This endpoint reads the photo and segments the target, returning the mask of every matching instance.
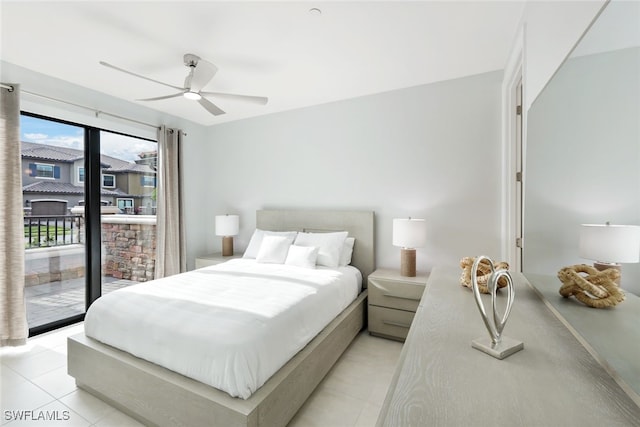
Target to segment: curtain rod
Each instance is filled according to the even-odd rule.
[[[127,121],[157,129],[160,129],[160,126],[151,124],[115,114],[97,110],[93,108],[63,100],[24,90],[21,90],[21,93],[23,93],[53,101],[70,105],[88,110],[93,111],[97,119],[100,115],[104,115]],[[14,87],[10,85],[4,83],[0,83],[0,87],[9,90],[10,92],[14,90]]]
[[[24,90],[21,90],[21,92],[34,96],[70,105],[88,110],[94,112],[96,119],[100,115],[104,115],[135,123],[157,129],[161,128],[157,125],[151,124],[115,114],[97,110],[93,108],[63,100],[47,96]]]
[[[88,110],[93,111],[97,119],[101,114],[108,116],[135,123],[157,129],[161,129],[161,126],[151,124],[115,114],[97,110],[93,108],[47,96],[24,90],[21,90],[21,93],[25,93],[34,96],[70,105]],[[14,86],[9,85],[4,83],[0,83],[0,88],[8,89],[10,93],[15,90]],[[187,133],[183,131],[179,131],[184,135],[182,136],[187,136]],[[172,134],[174,129],[171,129]]]

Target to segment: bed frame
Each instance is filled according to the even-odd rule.
[[[80,334],[68,338],[68,373],[76,379],[76,385],[147,425],[196,426],[285,426],[292,418],[365,324],[367,291],[366,278],[375,268],[374,233],[374,213],[370,211],[315,211],[263,210],[257,212],[256,228],[278,231],[330,231],[345,230],[356,239],[352,262],[363,273],[363,292],[317,336],[274,375],[248,399],[233,398],[226,393],[129,354]]]

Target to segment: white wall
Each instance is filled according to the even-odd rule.
[[[524,74],[525,110],[529,109],[537,97],[576,44],[607,1],[608,0],[578,1],[533,1],[529,0],[526,4],[522,19],[525,30],[525,70]]]
[[[236,239],[236,250],[244,251],[255,225],[255,209],[266,208],[368,209],[376,212],[377,266],[399,267],[399,249],[391,245],[392,218],[409,216],[426,219],[428,226],[428,245],[418,251],[418,270],[428,270],[439,264],[456,264],[461,256],[486,254],[497,258],[500,250],[500,91],[501,73],[495,72],[465,78],[400,90],[215,126],[209,129],[207,146],[202,148],[202,153],[211,163],[201,173],[201,179],[206,180],[209,189],[201,196],[208,219],[201,225],[207,236],[207,251],[219,250],[221,239],[214,236],[214,214],[236,213],[241,215],[241,234]]]
[[[172,116],[129,102],[94,91],[2,61],[0,61],[0,80],[7,83],[19,83],[22,90],[58,99],[151,124],[164,124],[170,127],[183,129],[187,134],[184,147],[185,164],[187,168],[185,175],[185,201],[188,206],[198,206],[202,194],[208,185],[200,179],[201,172],[207,169],[207,160],[201,156],[200,147],[204,145],[206,128],[198,124]],[[21,97],[21,109],[28,112],[111,130],[148,138],[156,139],[156,130],[151,127],[139,125],[102,115],[97,116],[91,111],[23,93]],[[202,253],[204,242],[199,225],[204,221],[205,213],[202,209],[189,209],[186,214],[187,256],[192,265],[194,257]]]

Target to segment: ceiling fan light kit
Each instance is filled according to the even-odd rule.
[[[202,97],[199,93],[191,91],[187,91],[183,93],[184,98],[197,101],[201,99]]]
[[[207,61],[203,60],[198,56],[193,54],[185,54],[183,58],[184,65],[190,69],[182,87],[169,84],[123,69],[102,61],[99,64],[133,76],[157,83],[181,91],[177,93],[150,98],[138,99],[138,101],[155,101],[173,98],[181,96],[189,100],[197,101],[201,106],[214,116],[225,114],[223,110],[205,97],[210,96],[215,98],[230,99],[254,103],[262,105],[266,105],[268,101],[267,97],[252,96],[226,93],[212,92],[203,92],[202,89],[210,82],[219,69],[213,64]]]

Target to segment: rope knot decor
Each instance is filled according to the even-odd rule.
[[[623,301],[625,297],[624,293],[614,281],[620,277],[620,272],[615,269],[608,269],[600,271],[593,267],[585,264],[580,264],[562,268],[558,273],[558,277],[563,284],[558,292],[565,298],[573,296],[587,306],[595,308],[612,307]]]
[[[479,291],[484,294],[489,294],[490,292],[487,284],[493,270],[508,270],[509,266],[507,262],[495,262],[491,267],[491,262],[488,258],[484,258],[478,263],[476,276]],[[474,265],[475,258],[471,257],[463,257],[460,261],[460,266],[463,270],[460,279],[460,284],[468,288],[472,289],[472,282],[471,278],[473,263]],[[501,277],[498,281],[498,288],[502,288],[508,285],[505,277]]]

